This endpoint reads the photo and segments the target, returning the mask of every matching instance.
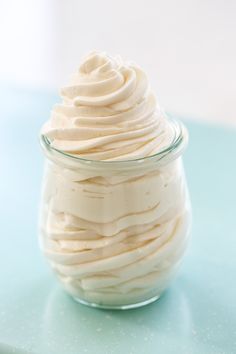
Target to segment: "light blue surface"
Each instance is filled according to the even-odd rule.
[[[236,131],[195,124],[187,124],[190,132],[190,144],[185,156],[185,165],[194,212],[193,238],[180,274],[172,286],[159,301],[143,308],[122,312],[91,309],[76,303],[65,294],[57,284],[39,251],[37,240],[37,212],[40,190],[43,159],[36,138],[41,124],[47,119],[52,105],[56,99],[54,95],[5,88],[1,93],[0,118],[0,198],[0,344],[0,354],[18,353],[57,354],[112,354],[170,353],[187,354],[236,354],[236,148]]]

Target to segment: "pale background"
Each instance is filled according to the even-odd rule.
[[[125,58],[134,60],[145,69],[162,105],[170,112],[190,118],[236,125],[236,0],[230,0],[121,0],[82,0],[20,0],[0,1],[0,75],[1,85],[10,84],[52,92],[65,83],[70,74],[77,68],[80,58],[89,51],[95,49],[105,50],[111,54],[119,54]]]

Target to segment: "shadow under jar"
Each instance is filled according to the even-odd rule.
[[[175,275],[186,248],[190,230],[191,218],[191,210],[181,156],[187,142],[187,132],[181,123],[173,120],[171,123],[175,131],[175,137],[170,145],[155,155],[135,160],[117,162],[94,161],[82,159],[65,153],[52,147],[49,140],[43,134],[40,139],[43,150],[47,158],[44,178],[40,220],[40,244],[43,252],[66,291],[77,301],[95,307],[125,309],[142,306],[158,299]]]

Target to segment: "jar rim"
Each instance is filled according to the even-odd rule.
[[[156,162],[163,159],[168,155],[172,154],[171,160],[173,160],[180,156],[185,148],[188,142],[188,134],[187,130],[185,126],[179,119],[167,117],[168,120],[172,126],[174,130],[174,135],[173,139],[170,144],[162,149],[156,153],[152,155],[134,159],[120,160],[108,160],[110,161],[102,160],[95,160],[83,158],[66,152],[57,148],[53,147],[50,140],[46,135],[42,134],[39,135],[40,144],[43,150],[50,153],[56,154],[57,157],[62,157],[66,159],[70,159],[71,161],[80,163],[88,165],[93,165],[98,167],[102,167],[109,168],[109,166],[126,167],[131,164],[133,166],[151,162],[151,163]]]

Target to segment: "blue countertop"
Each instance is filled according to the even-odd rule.
[[[192,240],[180,274],[173,284],[160,300],[143,308],[126,311],[111,311],[92,309],[76,303],[60,288],[46,264],[38,248],[37,231],[37,219],[43,162],[43,158],[37,140],[37,135],[41,125],[48,117],[51,108],[57,99],[55,95],[11,88],[4,88],[0,93],[1,100],[0,111],[0,201],[0,354],[15,353],[56,354],[115,354],[168,353],[189,354],[236,354],[236,130],[186,122],[190,135],[190,144],[184,156],[186,171],[193,207],[194,220],[193,225]]]

